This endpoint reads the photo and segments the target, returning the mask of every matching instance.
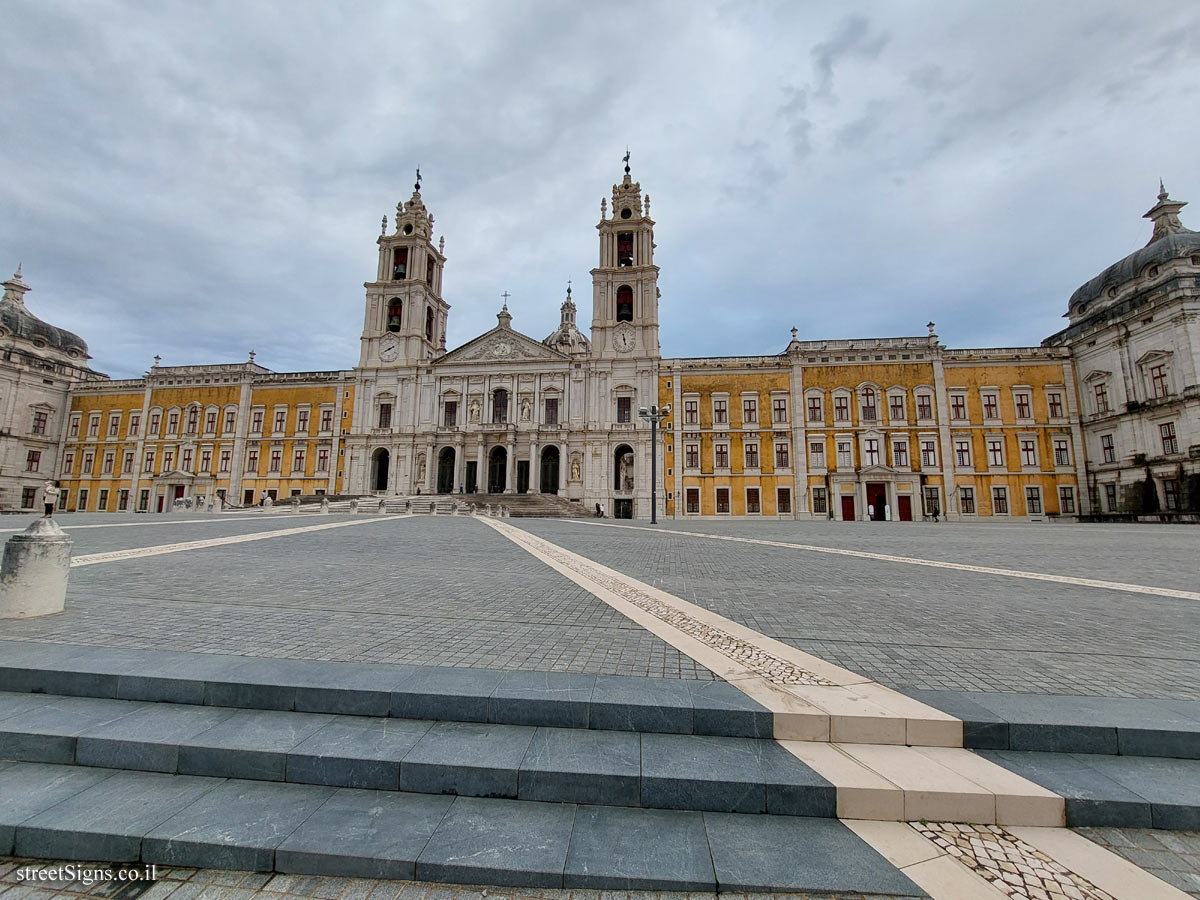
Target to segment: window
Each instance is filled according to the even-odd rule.
[[[379,403],[377,420],[378,422],[377,428],[386,429],[391,427],[392,417],[392,404],[389,402]]]
[[[1053,442],[1054,457],[1055,465],[1061,467],[1070,466],[1070,455],[1068,438],[1056,438]]]
[[[835,413],[835,421],[849,421],[849,398],[842,396],[834,397]]]
[[[761,514],[760,497],[760,488],[746,488],[746,510],[747,514]]]
[[[1075,513],[1075,499],[1074,488],[1071,486],[1062,486],[1058,487],[1060,512],[1067,515]]]
[[[1161,398],[1167,396],[1168,391],[1166,370],[1163,364],[1153,366],[1150,370],[1151,392],[1153,398]]]
[[[211,449],[202,449],[200,453],[199,472],[207,474],[211,471],[212,453]]]
[[[967,420],[966,397],[964,394],[957,393],[951,395],[951,420]]]
[[[286,410],[276,410],[274,418],[274,433],[279,434],[285,432],[287,414]]]
[[[745,398],[743,401],[743,422],[746,424],[757,422],[757,399],[751,398]]]
[[[995,420],[999,418],[998,403],[998,398],[996,394],[992,393],[985,393],[982,396],[984,418],[988,420]]]
[[[932,409],[932,400],[931,395],[925,394],[917,395],[917,415],[919,419],[926,420],[933,418]]]
[[[893,456],[893,465],[898,468],[906,468],[909,466],[908,445],[906,441],[895,441],[892,446]]]
[[[719,514],[728,514],[730,511],[730,504],[729,499],[730,493],[729,488],[716,488],[715,492],[716,506],[716,512]]]
[[[192,407],[188,410],[187,423],[187,434],[192,435],[197,433],[199,425],[199,408]]]
[[[729,445],[726,443],[716,443],[714,446],[714,462],[716,468],[729,469]]]
[[[317,464],[316,469],[322,472],[329,470],[330,449],[325,447],[318,448]]]
[[[789,488],[777,488],[777,514],[791,514],[791,492]]]
[[[97,437],[99,428],[100,420],[99,414],[95,414],[90,417],[88,431],[88,437],[93,438]]]
[[[1094,386],[1095,405],[1097,414],[1101,414],[1109,412],[1109,404],[1107,390],[1107,385],[1103,383],[1099,383]]]
[[[250,448],[246,454],[246,469],[248,472],[257,473],[259,466],[259,450],[256,448]]]
[[[167,472],[172,470],[174,466],[174,450],[165,450],[163,456],[163,471]]]
[[[853,463],[852,446],[850,441],[839,441],[836,442],[837,460],[837,466],[841,469],[849,469],[853,467]]]
[[[820,397],[809,397],[807,401],[807,407],[808,411],[807,415],[810,422],[818,422],[823,421],[823,417],[822,402]]]
[[[98,511],[108,511],[109,489],[100,489],[98,496],[98,502],[96,507]]]
[[[78,492],[76,509],[82,511],[87,509],[89,493],[87,489],[81,489]]]
[[[80,422],[80,415],[72,415],[69,421],[68,437],[73,438],[78,437]]]
[[[698,424],[698,401],[694,400],[685,400],[684,405],[684,420],[685,424]]]
[[[30,450],[27,452],[26,467],[26,471],[31,472],[35,472],[39,471],[41,455],[43,451],[37,450]]]
[[[220,451],[218,467],[218,471],[221,473],[228,473],[231,468],[231,460],[232,452],[226,448]]]
[[[749,443],[744,446],[745,464],[746,469],[755,469],[759,468],[759,446],[755,443]]]
[[[987,448],[989,466],[994,467],[1004,467],[1004,442],[1002,438],[988,438],[986,442]]]
[[[544,422],[548,425],[557,425],[559,422],[559,403],[558,398],[546,398],[544,401]]]
[[[955,441],[955,457],[956,465],[960,468],[969,468],[971,465],[971,441],[968,439],[960,439]]]
[[[1117,511],[1118,504],[1117,495],[1117,487],[1115,483],[1110,483],[1104,485],[1108,511],[1113,512]]]
[[[150,493],[150,489],[142,489],[139,493],[138,507],[139,511],[144,512],[148,511],[149,505]]]
[[[631,419],[632,397],[617,397],[617,423],[630,423]]]
[[[960,487],[960,509],[963,514],[975,514],[975,496],[973,487]]]
[[[181,470],[187,472],[192,472],[193,454],[193,449],[184,449],[182,453],[181,462]]]
[[[1016,415],[1018,419],[1028,419],[1032,417],[1030,401],[1030,394],[1023,392],[1017,392],[1014,397],[1016,409]]]
[[[999,515],[1008,515],[1008,509],[1007,489],[1003,487],[993,487],[992,491],[993,509],[994,514]]]
[[[1029,486],[1025,488],[1027,515],[1040,515],[1042,511],[1040,488],[1035,486]]]
[[[788,423],[787,401],[786,398],[774,398],[772,402],[773,410],[773,423]]]
[[[90,451],[84,454],[83,461],[83,470],[81,474],[92,475],[94,468],[94,453]]]
[[[700,493],[699,488],[688,488],[684,490],[686,499],[685,510],[686,514],[693,515],[700,513]]]
[[[1048,413],[1051,418],[1062,418],[1064,414],[1064,409],[1062,401],[1062,394],[1057,392],[1052,392],[1047,395]]]
[[[399,247],[394,249],[393,254],[393,271],[392,276],[393,280],[404,280],[407,274],[408,252],[408,247]]]
[[[205,433],[212,434],[216,432],[218,415],[217,410],[211,410],[206,413],[205,420]]]
[[[694,443],[685,444],[685,468],[699,468],[699,445]]]
[[[785,442],[777,442],[775,445],[775,468],[780,469],[785,469],[789,467],[789,444]]]
[[[1100,441],[1102,453],[1102,460],[1106,463],[1114,463],[1116,459],[1115,453],[1114,436],[1110,434],[1100,436]]]
[[[728,401],[724,399],[714,399],[713,404],[713,418],[714,424],[728,424]]]
[[[112,474],[114,470],[115,458],[115,453],[111,451],[108,451],[104,453],[102,464],[102,474]]]
[[[282,463],[282,450],[278,448],[274,448],[270,451],[268,471],[270,472],[277,473],[281,471]]]
[[[144,456],[143,472],[147,474],[152,474],[154,469],[155,457],[155,451],[147,451]]]
[[[21,497],[21,508],[26,509],[33,508],[35,503],[37,488],[33,487],[23,487]]]
[[[256,433],[261,433],[263,424],[264,411],[260,410],[254,410],[252,413],[251,432]]]
[[[293,472],[303,473],[305,468],[305,449],[296,449],[294,452],[294,456],[292,468]]]
[[[892,421],[903,421],[905,418],[905,407],[904,396],[896,394],[889,397],[890,417]]]
[[[457,412],[458,402],[455,400],[448,400],[444,402],[443,411],[443,426],[447,428],[454,428],[457,424]]]
[[[432,307],[427,307],[425,319],[425,336],[426,340],[431,342],[433,341],[434,319],[434,315]]]
[[[868,388],[862,392],[862,413],[861,417],[863,422],[874,422],[877,418],[876,401],[875,390]]]
[[[1022,464],[1025,467],[1037,466],[1038,462],[1036,440],[1029,438],[1023,438],[1019,440]]]
[[[1160,424],[1159,428],[1164,455],[1177,454],[1179,451],[1174,422]]]
[[[62,465],[62,474],[69,474],[73,467],[74,457],[74,453],[69,452],[64,455]]]
[[[880,451],[879,447],[880,443],[878,439],[871,438],[864,441],[865,459],[866,466],[877,466],[880,462]]]
[[[923,468],[937,468],[937,457],[936,442],[933,440],[921,440],[921,464]]]
[[[120,412],[110,416],[108,427],[108,438],[115,438],[119,436],[120,420]]]
[[[140,430],[140,413],[131,413],[129,425],[129,437],[135,437],[139,436]]]
[[[811,467],[815,469],[825,468],[825,441],[814,441],[809,444]]]
[[[617,234],[617,261],[618,267],[628,267],[633,265],[634,260],[633,253],[634,237],[632,232],[622,232]]]
[[[1163,484],[1165,507],[1168,511],[1179,510],[1179,482],[1174,479],[1164,479]]]
[[[302,433],[307,433],[309,428],[309,416],[310,414],[308,409],[298,409],[297,414],[296,431]]]
[[[45,435],[48,422],[48,413],[39,411],[34,413],[31,428],[31,433],[37,435]]]
[[[812,489],[812,510],[814,514],[828,514],[827,494],[826,488],[822,487],[816,487]]]
[[[129,494],[129,489],[121,489],[118,493],[118,510],[123,511],[128,510]]]
[[[432,258],[427,258],[426,273],[426,278],[427,284],[432,284],[434,272],[434,263]]]
[[[133,472],[134,458],[134,451],[128,451],[124,453],[122,465],[122,470],[123,474],[130,474]]]

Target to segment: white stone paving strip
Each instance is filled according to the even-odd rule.
[[[128,559],[196,550],[219,546],[250,542],[298,534],[407,518],[403,516],[376,516],[353,520],[231,536],[186,542],[181,542],[77,556],[72,559],[71,567],[92,565]]]
[[[229,516],[225,514],[220,514],[211,518],[176,519],[160,518],[128,522],[118,522],[91,524],[72,524],[56,517],[55,522],[65,530],[181,525],[202,524],[216,524],[234,521],[261,521],[271,514],[263,514],[247,516]],[[322,516],[327,517],[331,514],[313,513],[295,513],[287,512],[285,518],[294,519]],[[0,529],[0,533],[18,533],[24,531],[25,527]],[[279,513],[278,517],[283,518],[285,514]]]
[[[666,529],[657,527],[609,524],[572,519],[561,519],[569,524],[597,527],[624,528],[713,540],[736,542],[868,559],[887,562],[932,567],[1026,579],[1189,600],[1200,600],[1200,592],[1182,590],[1053,574],[907,557],[856,550],[689,531]]]

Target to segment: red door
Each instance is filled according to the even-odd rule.
[[[898,504],[899,520],[904,521],[912,521],[912,512],[911,497],[907,495],[898,495],[897,500]]]
[[[846,521],[853,521],[855,518],[855,508],[854,497],[851,495],[841,497],[842,519]]]

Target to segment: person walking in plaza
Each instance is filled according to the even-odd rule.
[[[58,502],[61,492],[57,481],[47,479],[43,488],[44,517],[48,518],[51,517]]]

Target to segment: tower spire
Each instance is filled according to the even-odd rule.
[[[1153,229],[1151,238],[1147,245],[1170,235],[1180,233],[1190,233],[1191,230],[1183,226],[1179,218],[1179,213],[1182,208],[1187,205],[1186,201],[1171,200],[1160,177],[1160,190],[1157,196],[1157,202],[1143,217],[1149,219],[1153,222]]]

